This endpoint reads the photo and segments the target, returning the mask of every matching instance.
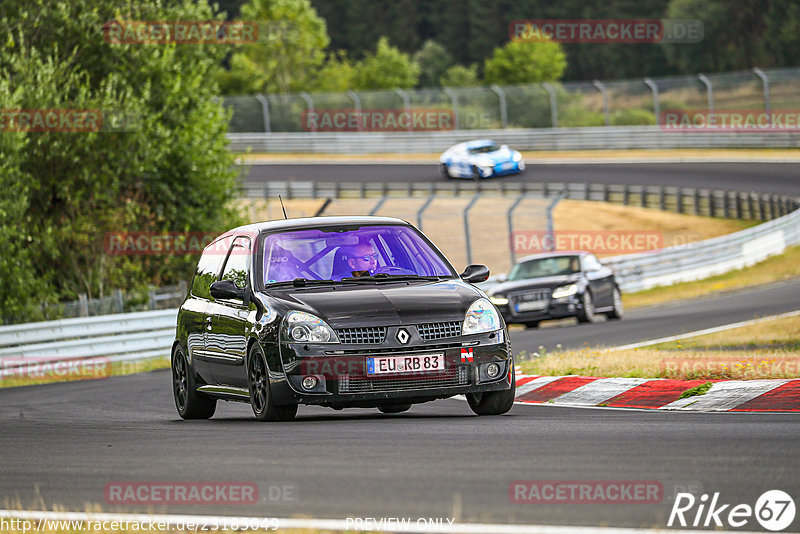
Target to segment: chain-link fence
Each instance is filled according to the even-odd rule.
[[[765,110],[800,110],[800,68],[756,70],[717,74],[627,80],[531,84],[527,85],[404,90],[354,91],[339,93],[304,93],[234,96],[224,97],[224,105],[233,110],[230,132],[312,132],[324,129],[317,119],[340,111],[361,113],[397,111],[412,114],[419,111],[446,112],[453,120],[435,125],[440,129],[479,129],[662,125],[664,111]],[[347,125],[335,124],[327,130],[344,131],[370,129],[370,125],[360,122]],[[416,129],[413,123],[407,129]]]

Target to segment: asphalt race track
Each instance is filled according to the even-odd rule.
[[[520,175],[498,178],[505,181],[570,182],[699,187],[800,195],[800,163],[640,163],[564,164],[539,164],[529,158],[527,170]],[[245,180],[247,184],[265,183],[271,180],[362,182],[421,182],[444,181],[434,157],[430,164],[338,164],[334,163],[262,164],[251,166]]]
[[[727,413],[688,413],[516,405],[506,417],[475,417],[463,400],[452,399],[416,406],[404,414],[384,415],[373,409],[334,410],[303,406],[292,423],[256,423],[248,405],[221,402],[211,421],[180,421],[173,404],[168,370],[108,379],[0,390],[2,442],[0,493],[4,508],[90,510],[266,517],[361,518],[448,518],[466,522],[637,527],[666,527],[675,491],[720,492],[720,503],[753,505],[766,490],[779,489],[800,498],[800,418],[791,414]],[[535,330],[514,329],[511,334],[515,352],[547,347],[611,346],[682,333],[799,308],[800,279],[776,284],[628,312],[623,320],[587,325],[551,324]],[[800,194],[799,164],[702,164],[534,165],[523,175],[525,180],[684,185]],[[260,501],[250,505],[165,506],[108,504],[103,495],[107,483],[124,482],[215,481],[256,482]],[[517,481],[652,481],[664,488],[658,503],[513,503],[509,493],[510,484]],[[252,168],[249,180],[439,180],[435,165],[260,165]],[[741,530],[762,530],[753,518]],[[800,518],[786,530],[800,532]]]
[[[3,500],[37,508],[57,506],[79,511],[98,503],[104,511],[241,515],[260,517],[289,517],[299,514],[320,518],[374,517],[455,518],[459,521],[534,524],[635,526],[666,526],[675,487],[720,493],[722,502],[754,504],[761,492],[776,488],[800,496],[799,418],[788,414],[723,413],[696,414],[518,405],[505,417],[475,418],[463,400],[453,399],[415,406],[409,413],[389,416],[365,409],[339,411],[302,406],[294,423],[257,424],[247,405],[221,402],[212,421],[181,422],[172,403],[169,372],[163,371],[111,379],[0,390],[0,424],[3,434],[3,468],[0,491]],[[800,282],[794,281],[629,314],[623,321],[512,332],[516,351],[523,343],[580,346],[584,340],[607,345],[681,332],[793,309],[800,300]],[[260,501],[248,506],[117,506],[104,503],[105,484],[122,481],[242,481],[258,483]],[[516,480],[563,480],[655,481],[664,487],[661,503],[557,504],[512,503],[508,486]]]

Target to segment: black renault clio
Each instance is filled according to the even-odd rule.
[[[177,410],[184,419],[211,418],[219,399],[249,402],[258,421],[293,420],[299,404],[319,405],[339,409],[347,407],[374,407],[387,414],[405,411],[413,404],[465,394],[472,410],[479,415],[499,415],[511,410],[515,393],[513,360],[504,319],[483,292],[470,284],[486,280],[489,274],[486,266],[470,265],[459,275],[443,255],[421,232],[403,220],[380,217],[327,217],[283,220],[247,225],[227,232],[206,247],[200,259],[187,297],[179,311],[176,338],[172,350],[173,393]]]

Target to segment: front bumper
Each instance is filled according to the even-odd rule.
[[[509,305],[496,305],[507,324],[520,323],[545,320],[550,319],[557,319],[577,316],[582,309],[582,304],[580,300],[576,295],[568,298],[551,300],[547,308],[540,310],[525,312],[512,311]]]
[[[277,404],[309,404],[336,407],[373,407],[396,403],[415,403],[450,397],[460,394],[505,390],[511,387],[513,362],[505,329],[489,334],[481,334],[439,340],[431,343],[415,343],[400,347],[357,347],[353,345],[309,345],[285,342],[280,345],[285,379],[271,382],[273,398]],[[423,355],[443,354],[445,366],[441,371],[421,371],[402,374],[371,376],[367,373],[367,357]],[[302,380],[308,376],[316,376],[317,386],[310,390],[303,389]],[[497,363],[500,370],[496,377],[490,379],[486,371],[489,363]],[[462,356],[462,348],[467,353]]]

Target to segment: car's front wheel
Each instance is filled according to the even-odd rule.
[[[613,291],[613,307],[612,311],[607,313],[607,319],[617,320],[622,318],[624,314],[624,308],[621,297],[621,294],[618,288],[615,287]]]
[[[515,373],[513,369],[513,361],[511,361],[512,370],[511,377],[511,388],[507,390],[477,393],[472,393],[466,395],[469,406],[476,415],[501,415],[506,413],[512,408],[515,397],[516,390],[515,383]]]
[[[272,399],[269,381],[269,374],[264,353],[259,343],[254,343],[250,351],[248,362],[248,385],[251,406],[256,419],[260,421],[289,421],[294,419],[298,408],[296,404],[281,406],[275,405]]]
[[[171,364],[173,384],[173,394],[176,407],[181,419],[207,419],[213,416],[216,408],[216,399],[198,393],[193,371],[180,345],[177,345],[173,351]]]
[[[399,405],[389,405],[377,407],[379,411],[386,414],[392,414],[401,413],[407,411],[411,408],[411,404],[403,404]]]
[[[591,294],[587,289],[581,298],[582,305],[577,316],[579,322],[584,323],[593,323],[596,319],[596,315],[594,309],[594,303]]]

